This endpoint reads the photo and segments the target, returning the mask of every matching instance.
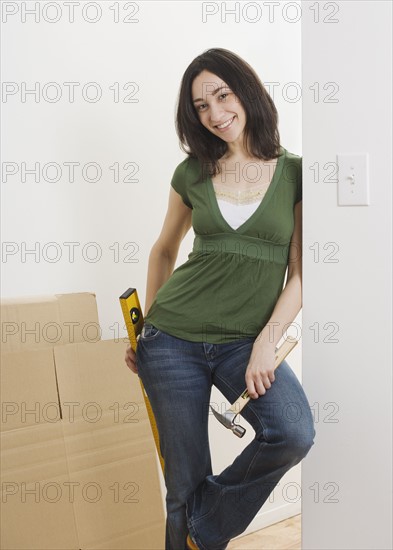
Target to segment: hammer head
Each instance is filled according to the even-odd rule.
[[[217,420],[221,423],[227,428],[231,430],[235,435],[239,437],[243,437],[246,431],[246,429],[238,424],[235,424],[235,420],[238,414],[231,411],[225,411],[223,415],[214,410],[214,409],[210,404],[210,408]]]

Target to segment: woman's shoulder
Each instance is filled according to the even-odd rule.
[[[294,186],[295,192],[295,203],[296,203],[302,200],[302,157],[299,155],[285,149],[285,166],[283,170],[284,178],[283,176],[284,181],[290,183],[291,187]]]
[[[198,180],[201,173],[201,164],[199,160],[195,157],[188,155],[181,161],[176,165],[174,172],[174,177],[182,179],[184,183],[188,182],[190,184]]]
[[[200,162],[197,157],[192,156],[188,155],[180,162],[178,166],[180,166],[185,169],[190,170],[199,170],[200,168]]]
[[[295,175],[295,179],[301,177],[302,169],[302,156],[295,153],[284,148],[285,156],[285,173],[288,175],[294,173]]]
[[[299,155],[286,149],[283,146],[283,149],[285,153],[285,155],[288,160],[301,161],[302,157]]]

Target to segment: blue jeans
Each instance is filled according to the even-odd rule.
[[[216,386],[229,402],[233,403],[246,387],[245,374],[255,338],[250,337],[220,344],[193,342],[178,338],[145,323],[137,344],[136,357],[138,372],[150,401],[159,433],[160,449],[165,462],[166,506],[167,510],[165,550],[185,550],[188,531],[201,550],[224,550],[231,539],[244,531],[256,515],[282,476],[305,457],[313,444],[316,432],[308,400],[298,379],[285,359],[275,370],[275,380],[265,394],[250,400],[241,413],[255,431],[255,437],[235,460],[218,475],[212,472],[208,433],[209,406],[212,384]],[[229,440],[235,436],[228,430]]]

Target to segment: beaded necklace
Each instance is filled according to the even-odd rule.
[[[219,183],[212,183],[216,194],[217,199],[219,199],[238,205],[244,204],[248,204],[262,200],[269,186],[270,182],[266,182],[249,188],[245,190],[234,190],[231,186]]]

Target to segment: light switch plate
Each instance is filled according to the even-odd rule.
[[[369,191],[369,172],[368,153],[358,154],[337,154],[338,180],[338,205],[343,206],[347,205],[352,206],[361,206],[370,204]]]

